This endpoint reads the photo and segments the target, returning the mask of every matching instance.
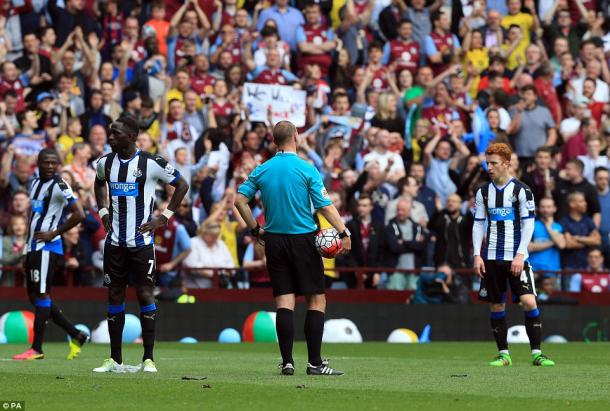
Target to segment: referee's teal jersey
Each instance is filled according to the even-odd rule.
[[[278,152],[274,157],[255,168],[245,181],[239,186],[238,192],[251,200],[258,190],[260,191],[265,213],[265,231],[277,234],[301,234],[310,233],[318,229],[312,214],[312,206],[318,209],[332,204],[325,188],[318,170],[312,165],[298,157],[296,153]]]

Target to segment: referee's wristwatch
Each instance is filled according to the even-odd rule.
[[[341,233],[339,234],[339,238],[342,239],[347,237],[351,237],[351,233],[348,228],[344,228],[346,229]]]
[[[257,238],[259,237],[261,227],[260,224],[257,223],[256,227],[251,229],[250,231],[251,235]]]

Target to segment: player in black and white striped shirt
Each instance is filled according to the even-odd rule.
[[[29,299],[35,307],[34,338],[31,348],[24,353],[14,356],[14,360],[31,360],[44,358],[42,346],[46,324],[49,318],[66,331],[71,337],[68,359],[72,359],[79,355],[81,346],[86,342],[87,336],[78,330],[74,326],[63,314],[62,310],[50,300],[50,291],[57,261],[63,257],[62,234],[75,226],[85,218],[84,211],[74,196],[71,187],[56,173],[60,163],[58,154],[53,149],[43,149],[38,156],[39,177],[33,180],[30,190],[31,210],[30,227],[26,250],[25,272]],[[71,213],[69,218],[62,224],[62,216],[67,209]]]
[[[111,343],[111,358],[105,360],[102,366],[93,370],[97,372],[122,372],[122,335],[125,319],[125,294],[130,275],[133,278],[140,307],[140,315],[144,352],[142,369],[146,372],[157,372],[153,359],[156,308],[153,292],[155,281],[154,231],[167,223],[188,191],[188,185],[177,170],[161,157],[137,150],[136,142],[139,132],[138,124],[132,117],[122,117],[110,125],[109,142],[112,152],[101,158],[97,164],[97,171],[94,189],[100,215],[107,233],[104,251],[104,283],[109,291],[108,324]],[[167,208],[159,217],[153,217],[156,187],[158,183],[169,184],[176,187]]]
[[[476,272],[482,278],[479,294],[479,299],[490,302],[490,321],[499,352],[498,356],[489,364],[495,366],[507,366],[512,364],[508,349],[505,310],[507,283],[510,287],[514,302],[520,301],[525,311],[525,324],[532,351],[533,364],[540,366],[553,366],[554,362],[542,354],[540,349],[542,336],[540,313],[537,307],[535,286],[531,268],[527,262],[528,253],[527,249],[534,231],[535,206],[532,192],[528,187],[510,174],[510,160],[512,151],[506,144],[496,143],[489,146],[485,152],[488,171],[492,181],[477,190],[476,197],[475,221],[473,227],[474,266]],[[487,222],[487,243],[481,257],[485,226]]]

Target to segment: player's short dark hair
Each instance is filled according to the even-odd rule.
[[[274,126],[273,131],[273,137],[276,145],[279,147],[285,144],[297,131],[295,126],[291,122],[287,121],[280,121]]]
[[[45,148],[41,150],[38,155],[38,163],[40,163],[43,157],[48,156],[54,156],[59,161],[60,158],[59,155],[55,149],[49,148]]]
[[[411,20],[407,18],[402,18],[399,22],[398,27],[402,26],[404,24],[409,23],[407,24],[412,24]]]
[[[137,136],[140,130],[139,125],[136,119],[127,115],[123,115],[117,119],[111,126],[120,127],[131,136]]]
[[[592,247],[588,250],[587,255],[591,254],[593,252],[597,252],[601,253],[601,254],[603,258],[604,254],[601,248],[596,246],[595,246],[593,247]]]

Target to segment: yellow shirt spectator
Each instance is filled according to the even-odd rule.
[[[520,56],[521,61],[524,62],[526,61],[525,56],[525,51],[529,44],[524,44],[522,41],[513,51],[510,55],[506,56],[506,67],[510,70],[516,70],[519,66],[519,61],[518,57]],[[509,44],[503,44],[501,48],[503,52],[507,52],[506,51],[511,48]]]
[[[65,134],[60,136],[57,142],[58,147],[60,151],[64,154],[64,164],[67,165],[71,164],[73,159],[72,147],[77,143],[83,143],[84,141],[83,137],[72,137],[69,135]]]
[[[534,24],[534,20],[531,14],[524,13],[520,12],[513,15],[507,15],[503,17],[501,23],[502,27],[508,30],[511,25],[518,25],[522,31],[523,37],[519,46],[525,48],[530,44],[531,38],[531,34]]]
[[[481,48],[479,49],[473,49],[469,51],[465,54],[463,62],[464,70],[467,71],[467,65],[470,63],[481,73],[489,67],[489,56],[487,48]],[[478,87],[480,80],[480,74],[473,79],[472,85],[470,89],[470,93],[471,97],[475,97],[478,91]]]
[[[169,102],[175,99],[181,101],[183,101],[183,92],[176,88],[171,88],[166,94],[166,112],[170,111],[169,110]],[[203,107],[203,103],[200,98],[201,97],[197,96],[197,109],[201,110]]]

